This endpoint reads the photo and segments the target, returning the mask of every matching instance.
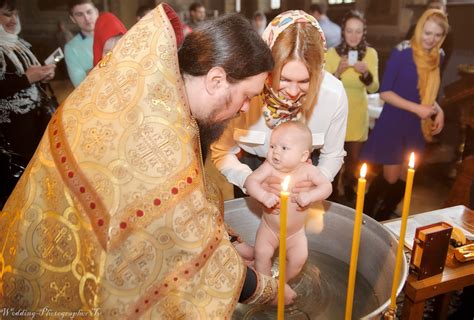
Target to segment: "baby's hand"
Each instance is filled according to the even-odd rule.
[[[296,203],[301,207],[305,207],[311,204],[311,198],[309,192],[298,192],[300,193],[296,194],[295,199]]]
[[[268,208],[272,208],[276,206],[279,202],[279,197],[272,193],[268,192],[267,191],[264,197],[264,201],[261,202]]]

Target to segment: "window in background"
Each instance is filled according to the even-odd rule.
[[[328,4],[332,5],[335,4],[351,3],[355,3],[357,1],[353,0],[328,0]]]
[[[279,9],[281,6],[281,1],[279,0],[271,0],[271,1],[270,5],[271,9]]]

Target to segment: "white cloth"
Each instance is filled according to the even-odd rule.
[[[344,150],[344,142],[347,123],[348,103],[345,91],[341,82],[325,70],[318,97],[318,102],[311,114],[307,114],[306,123],[313,133],[313,148],[321,150],[318,167],[331,182],[340,169],[343,163],[343,159],[346,154]],[[262,102],[259,96],[253,99],[249,111],[230,122],[221,138],[211,146],[213,162],[217,168],[227,179],[231,183],[243,189],[244,181],[253,172],[247,165],[240,162],[236,155],[242,150],[250,154],[265,158],[268,152],[271,129],[267,126],[262,113]]]

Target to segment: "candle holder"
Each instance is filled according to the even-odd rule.
[[[390,308],[384,312],[383,317],[384,320],[392,320],[396,319],[396,310],[391,308]]]

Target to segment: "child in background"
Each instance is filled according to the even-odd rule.
[[[96,22],[94,35],[93,50],[93,66],[97,65],[102,58],[106,54],[113,49],[116,44],[120,39],[127,31],[126,27],[123,24],[116,16],[108,12],[103,12],[99,17]]]

